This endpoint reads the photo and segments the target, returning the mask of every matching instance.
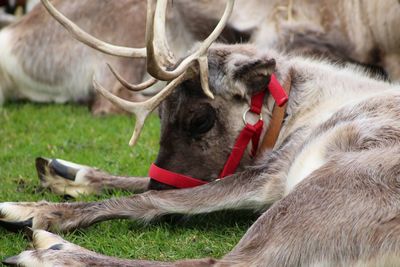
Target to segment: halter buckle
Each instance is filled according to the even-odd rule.
[[[257,123],[258,121],[263,120],[262,113],[258,114],[253,112],[250,113],[253,114],[248,122],[247,118],[247,115],[251,110],[251,108],[247,108],[245,112],[244,111],[242,119],[245,126],[247,124],[253,125]]]

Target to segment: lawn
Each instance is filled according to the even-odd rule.
[[[93,117],[87,108],[73,105],[41,105],[20,103],[18,104],[8,104],[0,110],[0,202],[9,201],[67,201],[63,198],[40,189],[34,166],[35,157],[42,156],[52,158],[60,158],[87,165],[98,167],[110,173],[143,176],[147,174],[148,167],[158,154],[159,124],[156,115],[150,118],[136,147],[132,148],[127,145],[133,128],[133,118],[125,116],[111,116],[100,118]],[[66,234],[61,234],[65,239],[89,249],[112,256],[128,258],[164,260],[173,260],[185,258],[220,257],[230,250],[239,240],[255,217],[244,213],[228,213],[224,212],[185,218],[169,218],[146,225],[129,220],[117,220],[100,223],[91,227]],[[0,260],[7,256],[15,255],[28,248],[29,244],[22,233],[14,234],[0,228]],[[76,201],[90,201],[117,196],[127,195],[127,192],[115,191],[101,196],[82,196]]]

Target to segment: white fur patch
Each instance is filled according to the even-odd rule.
[[[19,203],[15,202],[3,202],[5,203],[0,203],[0,214],[4,215],[4,218],[0,218],[0,220],[13,222],[14,221],[18,222],[19,221],[24,221],[29,219],[33,217],[34,215],[34,210],[32,207],[28,206],[24,206],[24,204],[28,204],[23,202]]]
[[[54,193],[63,195],[67,194],[73,197],[77,197],[80,195],[85,195],[96,194],[100,193],[99,188],[92,185],[86,176],[93,168],[90,167],[59,159],[56,160],[63,165],[76,170],[76,173],[74,181],[69,180],[64,178],[57,175],[53,175],[48,173],[43,177],[42,186],[46,187],[51,189]]]
[[[384,90],[386,96],[399,96],[398,90],[392,87],[384,87],[388,89],[381,89],[385,82],[374,80],[357,73],[356,71],[350,71],[346,68],[342,69],[338,72],[335,67],[327,64],[320,64],[304,59],[300,59],[299,64],[306,64],[312,71],[313,67],[324,72],[337,72],[338,76],[324,76],[304,85],[303,91],[308,93],[305,97],[302,109],[306,111],[301,114],[297,114],[296,121],[290,127],[293,129],[306,125],[312,129],[316,128],[331,117],[342,108],[355,106],[359,103],[382,96]],[[325,163],[324,150],[332,138],[334,132],[330,131],[314,139],[309,141],[297,157],[290,168],[286,181],[285,194],[287,194],[300,182],[310,174]],[[286,131],[286,134],[281,135],[278,143],[284,139],[290,131]],[[326,84],[333,84],[327,88]],[[340,77],[340,82],[337,81]]]
[[[51,233],[44,230],[35,230],[33,234],[33,240],[35,249],[47,249],[54,245],[58,244],[65,243],[64,239],[63,239],[59,236]]]
[[[51,267],[54,266],[50,263],[45,263],[39,259],[35,256],[34,257],[35,252],[31,250],[30,250],[22,252],[18,256],[18,263],[17,261],[18,266],[40,267]]]
[[[295,186],[310,174],[314,171],[320,167],[325,163],[324,150],[330,139],[324,135],[314,140],[311,144],[310,144],[305,147],[297,157],[293,163],[289,171],[286,182],[285,195],[289,193]]]
[[[25,251],[21,253],[17,256],[11,258],[14,264],[18,264],[19,266],[42,267],[65,266],[87,266],[82,262],[75,261],[63,258],[64,255],[59,251],[49,250],[48,249],[57,244],[62,244],[62,250],[69,250],[70,254],[72,250],[81,251],[85,251],[84,249],[78,246],[66,241],[59,236],[43,230],[35,230],[33,234],[33,243],[35,250],[31,250]]]

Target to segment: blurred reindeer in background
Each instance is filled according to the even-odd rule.
[[[341,0],[332,2],[328,0],[315,1],[303,0],[272,0],[266,1],[260,0],[238,1],[229,22],[231,26],[239,32],[247,32],[250,36],[250,42],[254,44],[260,49],[274,48],[286,52],[292,52],[302,55],[323,56],[333,61],[345,61],[381,67],[388,75],[391,80],[400,81],[400,32],[396,28],[400,23],[400,3],[396,0],[371,1],[365,0]],[[193,13],[202,21],[213,20],[219,17],[219,10],[223,9],[225,1],[204,0],[206,1],[174,1],[177,8],[183,9],[187,12],[182,12],[183,20],[190,24],[199,22],[188,20]]]
[[[105,62],[110,64],[132,83],[140,83],[145,73],[145,59],[131,58],[139,54],[123,46],[133,46],[139,47],[144,45],[144,38],[146,11],[146,5],[144,0],[98,1],[89,1],[73,0],[67,1],[55,0],[54,5],[67,16],[93,35],[101,38],[109,43],[97,40],[101,44],[103,54],[86,46],[70,37],[68,32],[64,29],[47,14],[42,6],[37,6],[33,11],[16,23],[0,31],[0,103],[9,99],[13,100],[24,99],[37,102],[54,102],[58,103],[73,102],[90,102],[91,109],[94,114],[102,114],[121,111],[94,91],[91,81],[93,74],[115,94],[129,100],[140,101],[146,99],[141,93],[134,92],[149,84],[132,85],[125,81],[122,86],[114,76],[115,71],[110,72]],[[191,44],[202,36],[209,33],[217,21],[211,21],[205,29],[200,29],[187,27],[181,22],[180,13],[172,10],[168,16],[168,20],[178,20],[177,26],[168,30],[168,36],[174,49],[180,56],[188,50]],[[227,42],[235,42],[238,38],[228,27],[221,36]],[[144,49],[139,52],[140,57],[145,57]],[[113,57],[106,54],[116,54],[123,57]],[[149,83],[153,84],[155,80],[150,78]]]
[[[16,23],[7,27],[0,32],[0,93],[0,102],[9,99],[26,99],[37,102],[92,102],[92,110],[95,114],[117,111],[106,101],[102,100],[95,94],[91,85],[91,77],[95,74],[112,89],[113,93],[135,101],[144,99],[140,94],[132,93],[116,85],[116,81],[103,62],[108,62],[121,70],[126,77],[134,81],[140,81],[142,77],[144,61],[139,59],[133,61],[128,59],[111,57],[97,52],[71,38],[66,31],[47,14],[42,6],[38,5],[31,12]],[[143,31],[145,27],[145,11],[146,7],[144,1],[87,1],[73,0],[71,1],[54,1],[55,5],[69,16],[74,19],[86,29],[110,42],[114,42],[123,45],[141,46],[144,42]],[[135,25],[136,31],[129,31],[125,28],[118,27],[118,23],[129,23],[126,25]],[[105,49],[118,49],[118,46],[113,47]]]
[[[400,80],[399,53],[400,32],[395,29],[400,22],[400,4],[395,0],[387,0],[376,3],[372,1],[337,1],[333,3],[326,1],[289,0],[285,1],[238,0],[234,10],[221,39],[228,43],[242,42],[249,40],[261,49],[271,48],[303,55],[325,56],[333,61],[355,62],[383,68],[391,80]],[[109,71],[103,62],[108,62],[132,83],[138,84],[144,79],[145,59],[116,58],[99,53],[71,39],[62,28],[49,18],[42,7],[37,7],[33,12],[22,19],[22,21],[4,29],[0,34],[0,103],[10,99],[25,99],[38,102],[90,102],[92,110],[95,114],[101,114],[120,111],[95,92],[90,82],[90,78],[93,73],[114,93],[127,99],[138,101],[145,99],[142,94],[126,90],[125,87],[136,90],[142,86],[121,86]],[[140,46],[144,45],[145,11],[144,1],[136,0],[106,1],[67,1],[55,0],[54,5],[88,32],[110,43],[116,43],[122,46]],[[177,0],[172,3],[167,16],[169,21],[173,22],[174,28],[167,28],[167,37],[170,41],[172,49],[179,56],[185,55],[193,42],[201,39],[209,34],[223,11],[224,1],[189,1]],[[149,94],[156,92],[160,88],[156,86]]]

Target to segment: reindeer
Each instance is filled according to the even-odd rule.
[[[325,55],[330,58],[382,66],[392,80],[399,80],[398,52],[399,36],[394,30],[399,21],[400,6],[393,0],[387,0],[376,6],[370,1],[366,2],[359,8],[355,8],[357,4],[339,1],[333,5],[326,1],[321,1],[316,4],[308,1],[297,1],[295,5],[289,0],[286,6],[279,1],[239,1],[240,8],[235,9],[228,28],[222,37],[227,43],[250,39],[260,47],[270,47],[310,54]],[[103,84],[114,93],[125,98],[139,101],[144,99],[143,95],[123,89],[128,88],[137,90],[142,87],[121,86],[105,66],[101,62],[108,61],[124,74],[127,79],[136,83],[142,80],[145,67],[143,58],[132,62],[128,59],[110,57],[94,51],[71,39],[61,27],[49,19],[43,8],[39,7],[20,22],[0,32],[0,46],[2,53],[0,60],[0,104],[8,99],[25,99],[41,102],[89,102],[94,115],[120,111],[97,94],[91,84],[91,73],[96,73]],[[136,46],[142,46],[144,42],[143,34],[145,13],[144,1],[122,0],[124,1],[104,1],[100,4],[89,1],[65,2],[55,1],[56,6],[88,31],[110,42]],[[224,1],[215,1],[211,4],[207,1],[175,1],[170,17],[178,25],[186,26],[167,29],[167,35],[172,43],[173,50],[182,53],[196,40],[210,32],[223,6]],[[121,17],[128,18],[120,25],[136,25],[136,32],[127,35],[123,27],[115,27],[118,31],[109,26],[118,24]],[[58,46],[68,47],[68,56],[52,51],[59,51]],[[107,13],[108,21],[103,23],[90,23],[102,21],[97,16],[104,18],[103,13]],[[50,62],[47,56],[50,52],[53,55]],[[51,42],[47,42],[48,36],[52,36]],[[80,65],[82,69],[70,67]],[[89,14],[82,12],[89,9]],[[86,19],[87,15],[94,19]],[[132,7],[125,10],[124,6]],[[356,16],[351,14],[361,12]]]
[[[89,103],[93,114],[100,114],[120,112],[122,111],[96,93],[91,83],[92,75],[95,74],[101,82],[115,94],[134,101],[140,101],[146,98],[136,91],[155,83],[155,79],[151,79],[146,83],[134,86],[126,81],[138,83],[144,78],[145,70],[144,49],[134,52],[125,45],[139,47],[144,45],[144,35],[146,12],[146,5],[144,0],[100,1],[81,1],[77,0],[67,1],[55,0],[54,5],[67,16],[72,19],[88,32],[111,43],[118,43],[119,45],[111,45],[96,39],[97,44],[102,46],[102,54],[71,38],[65,30],[49,16],[43,7],[39,5],[26,16],[19,21],[4,29],[0,33],[0,104],[9,99],[26,99],[37,102],[50,102],[63,103],[68,102]],[[175,51],[186,51],[188,46],[212,29],[213,22],[211,19],[208,26],[200,30],[195,27],[187,27],[181,26],[168,29],[169,38]],[[233,42],[239,38],[233,28],[227,27],[221,36],[225,42]],[[180,14],[183,10],[171,9],[167,18],[172,21],[181,21]],[[113,77],[117,70],[127,79],[122,81],[123,87],[118,80],[121,76]],[[107,62],[115,68],[110,72],[108,68],[103,62]],[[133,25],[135,30],[128,29],[120,25]],[[108,54],[116,54],[121,57],[113,57]],[[156,86],[148,94],[158,90]]]
[[[370,1],[364,3],[361,8],[353,7],[358,3],[338,1],[332,6],[330,2],[322,1],[315,3],[307,1],[297,1],[295,6],[289,0],[286,6],[279,1],[243,1],[239,3],[240,8],[234,9],[229,24],[230,34],[226,34],[222,37],[229,42],[248,38],[259,47],[273,47],[289,51],[301,51],[302,54],[325,55],[332,60],[340,60],[363,62],[367,64],[382,65],[392,80],[398,80],[398,49],[400,41],[395,27],[399,22],[400,5],[389,0],[383,2],[374,9],[374,3]],[[171,16],[177,20],[175,25],[185,24],[184,28],[174,27],[178,33],[185,33],[183,38],[169,38],[173,40],[178,39],[184,43],[190,43],[194,40],[186,33],[188,28],[192,36],[203,36],[211,26],[218,15],[224,1],[213,1],[212,5],[206,1],[175,1],[173,11],[177,13]],[[85,185],[73,183],[57,177],[50,177],[52,173],[61,173],[56,170],[44,172],[46,166],[53,168],[57,163],[39,159],[37,164],[43,186],[51,188],[56,192],[66,193],[73,196],[80,193],[100,192],[102,181],[113,176],[86,166],[70,165],[78,168],[72,168],[71,172],[83,171],[90,174],[86,174],[84,179]],[[136,189],[133,191],[143,191],[147,186],[149,179],[124,179],[124,177],[112,177],[122,181],[120,187]],[[102,98],[96,97],[100,101],[95,101],[93,109],[95,113],[107,113],[112,106],[109,102],[104,102]],[[101,77],[109,77],[110,82],[103,82],[107,88],[119,88],[116,90],[128,94],[113,78],[109,72],[104,72]],[[177,34],[167,30],[167,36],[177,36]],[[145,66],[136,64],[137,72]],[[176,47],[174,51],[183,51],[186,49]],[[103,64],[95,64],[101,68],[105,71]],[[134,80],[140,80],[141,75],[137,75]],[[381,36],[381,32],[387,32],[386,36]],[[355,12],[359,12],[357,16],[350,15]],[[24,88],[30,88],[30,86],[24,84]],[[373,10],[377,14],[370,15]],[[59,68],[50,68],[55,71]],[[121,66],[125,70],[127,66]],[[108,4],[113,5],[115,1]]]
[[[106,101],[95,94],[91,82],[91,77],[94,73],[116,94],[132,100],[141,100],[145,99],[139,94],[130,92],[118,84],[113,76],[102,62],[106,61],[118,68],[131,80],[138,82],[142,79],[144,60],[139,58],[134,65],[129,59],[112,57],[93,50],[71,38],[66,31],[47,14],[41,5],[37,5],[31,12],[16,23],[4,28],[0,33],[0,94],[0,103],[8,99],[26,99],[38,102],[92,102],[91,107],[93,113],[98,114],[118,111]],[[55,5],[63,12],[75,20],[90,32],[109,41],[125,45],[141,46],[145,43],[142,30],[145,26],[145,1],[103,1],[99,2],[74,0],[72,1],[55,1]],[[117,26],[120,22],[129,25],[135,25],[138,30],[127,33],[125,29]],[[106,52],[117,50],[119,46],[109,46],[102,50]],[[127,14],[137,14],[132,16]]]
[[[399,222],[400,208],[399,194],[400,86],[371,78],[361,70],[353,67],[336,66],[330,63],[281,54],[273,50],[259,50],[252,45],[211,45],[226,22],[233,5],[233,0],[228,1],[225,12],[215,31],[191,54],[179,63],[169,49],[165,36],[165,17],[166,1],[148,1],[146,52],[148,56],[148,71],[156,78],[171,81],[158,95],[143,103],[133,103],[114,96],[94,80],[94,85],[101,94],[122,108],[137,115],[136,130],[130,143],[136,142],[147,115],[159,104],[162,129],[161,148],[156,163],[158,167],[199,177],[208,182],[203,185],[179,190],[151,191],[132,196],[89,203],[56,203],[42,202],[0,203],[1,224],[13,228],[28,226],[34,229],[32,234],[34,249],[4,260],[5,264],[23,266],[80,266],[84,265],[109,266],[394,266],[399,264],[400,234]],[[172,262],[156,262],[141,260],[124,260],[98,254],[68,242],[44,230],[68,231],[115,218],[125,218],[148,221],[167,214],[197,214],[226,209],[247,209],[263,212],[234,249],[221,259],[201,259]],[[217,180],[216,165],[222,164],[242,127],[239,118],[249,110],[250,99],[261,92],[265,93],[261,114],[266,124],[277,122],[275,130],[266,130],[266,135],[271,134],[272,148],[259,155],[255,163],[239,172]],[[283,106],[275,91],[267,92],[267,83],[281,84],[289,99]],[[47,0],[42,1],[56,18],[67,24],[59,15]],[[191,165],[183,171],[181,163],[191,160],[204,166]],[[251,159],[245,154],[243,162]]]
[[[400,2],[395,0],[375,1],[368,1],[346,0],[332,2],[328,0],[317,1],[301,0],[271,0],[267,1],[257,0],[238,2],[239,8],[234,9],[230,24],[238,30],[244,32],[249,32],[251,42],[261,49],[272,48],[282,51],[294,51],[303,55],[322,55],[334,61],[344,60],[382,67],[387,73],[391,80],[400,81],[400,55],[399,50],[400,34],[396,27],[400,22]],[[177,8],[185,8],[186,12],[182,13],[185,19],[193,14],[190,10],[197,10],[197,16],[206,20],[215,19],[219,17],[218,9],[222,8],[224,1],[191,1],[187,3],[176,2]]]
[[[229,22],[229,28],[236,33],[233,40],[240,38],[248,38],[259,47],[270,47],[293,52],[310,55],[324,55],[332,61],[343,60],[353,62],[354,61],[383,66],[392,80],[398,80],[400,70],[397,50],[400,40],[394,25],[399,22],[400,5],[390,0],[376,7],[375,16],[371,15],[375,7],[373,1],[366,2],[359,8],[354,8],[358,3],[338,1],[333,6],[325,1],[314,3],[307,1],[296,1],[296,5],[289,1],[287,5],[282,5],[281,1],[244,1],[239,3],[240,8],[235,8]],[[126,177],[111,175],[95,168],[58,160],[51,160],[39,158],[36,163],[40,179],[43,186],[51,189],[56,193],[74,196],[81,194],[100,193],[104,188],[113,187],[129,189],[136,193],[148,189],[162,189],[168,187],[148,178]],[[213,1],[212,5],[207,1],[174,1],[174,7],[181,20],[191,31],[200,36],[205,34],[196,29],[199,24],[207,29],[211,27],[207,23],[214,21],[219,14],[223,1]],[[387,32],[386,37],[381,36],[380,32]],[[360,34],[351,34],[359,29]],[[351,16],[355,11],[359,16]],[[362,24],[362,20],[369,23]]]

